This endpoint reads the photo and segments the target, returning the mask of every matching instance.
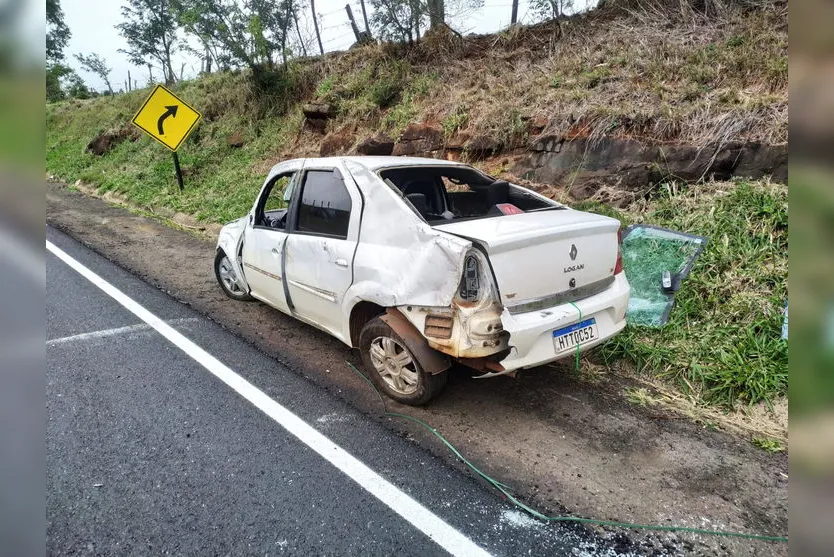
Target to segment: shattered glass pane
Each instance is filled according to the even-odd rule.
[[[706,238],[646,225],[633,225],[626,230],[622,243],[624,271],[632,289],[627,314],[628,324],[641,326],[660,327],[668,321],[669,313],[674,302],[674,292],[666,292],[662,287],[662,278],[664,271],[668,271],[672,277],[672,285],[675,290],[688,274],[696,258],[706,243]]]

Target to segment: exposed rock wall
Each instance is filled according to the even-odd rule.
[[[567,188],[575,199],[589,198],[605,187],[634,193],[665,180],[696,182],[710,178],[725,180],[735,177],[760,178],[767,176],[778,182],[787,182],[788,146],[734,142],[698,146],[676,143],[648,143],[629,138],[607,137],[594,139],[586,137],[567,138],[559,136],[541,135],[534,138],[526,149],[503,152],[501,141],[486,135],[471,135],[465,129],[446,137],[438,126],[412,123],[395,139],[382,134],[364,139],[356,143],[354,135],[343,132],[332,132],[322,139],[320,152],[322,156],[338,154],[388,154],[476,161],[503,154],[512,154],[515,162],[509,170],[512,174],[533,182]],[[308,120],[319,121],[330,114],[318,106],[309,110]]]
[[[536,182],[570,186],[572,195],[578,199],[590,197],[602,186],[612,186],[628,190],[635,190],[665,180],[673,179],[689,182],[712,178],[725,180],[734,177],[760,178],[769,175],[776,181],[787,182],[787,145],[744,144],[733,142],[702,147],[682,144],[646,144],[632,139],[604,138],[597,140],[585,138],[566,140],[556,137],[541,137],[530,146],[530,153],[519,159],[512,170],[514,174]]]

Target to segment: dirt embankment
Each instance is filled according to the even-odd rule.
[[[544,510],[629,522],[700,527],[782,535],[787,532],[787,456],[757,450],[746,440],[699,425],[663,409],[630,405],[622,397],[623,388],[634,386],[614,377],[591,384],[567,364],[543,367],[520,374],[517,379],[472,380],[463,369],[454,370],[447,389],[427,408],[409,408],[390,403],[391,409],[411,414],[433,425],[485,472],[515,488],[523,499]],[[360,365],[356,354],[334,339],[261,304],[233,302],[221,294],[212,274],[213,243],[52,183],[47,192],[47,221],[201,312],[334,394],[452,462],[449,452],[423,429],[382,417],[378,399],[368,386],[347,368],[345,360]],[[709,555],[787,555],[787,545],[727,538],[628,531],[647,551]]]
[[[250,198],[239,191],[256,188],[266,171],[279,159],[336,154],[411,154],[472,160],[505,177],[518,176],[549,187],[567,189],[574,200],[591,198],[623,204],[660,181],[772,176],[778,181],[785,179],[788,133],[787,8],[784,2],[692,2],[723,9],[702,10],[685,2],[639,2],[627,11],[608,6],[558,22],[513,27],[495,35],[461,37],[451,33],[432,33],[415,46],[391,44],[367,45],[321,57],[298,59],[264,82],[245,72],[220,72],[177,84],[177,94],[204,113],[202,122],[180,151],[188,189],[176,197],[169,155],[149,138],[138,136],[128,122],[149,91],[143,90],[89,100],[60,102],[47,106],[47,171],[70,184],[79,179],[108,191],[124,193],[135,203],[152,208],[167,207],[209,222],[222,222],[239,214]],[[611,200],[610,188],[629,193]]]

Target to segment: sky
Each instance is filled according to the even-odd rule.
[[[125,45],[115,26],[122,21],[121,10],[124,0],[60,0],[65,16],[65,22],[71,30],[72,35],[65,53],[67,63],[78,71],[87,84],[100,91],[107,89],[100,78],[81,69],[73,54],[98,53],[112,69],[110,80],[114,90],[123,89],[129,72],[140,87],[148,84],[148,71],[146,67],[135,67],[128,62],[127,56],[119,51]],[[359,27],[363,27],[359,0],[316,0],[316,6],[324,51],[346,50],[355,40],[345,10],[345,4],[350,3]],[[511,0],[484,0],[484,7],[472,13],[462,14],[458,17],[450,13],[450,25],[461,33],[488,33],[495,32],[509,25],[511,13]],[[179,73],[181,69],[185,78],[195,77],[200,69],[200,60],[181,52],[175,57],[174,70]],[[519,0],[519,22],[528,24],[536,21],[535,15],[530,9],[530,0]],[[303,14],[301,26],[312,47],[315,43],[308,5]],[[576,9],[592,0],[575,0]],[[162,72],[155,68],[154,78],[159,79]],[[447,7],[453,3],[447,0]],[[368,0],[365,5],[370,9]]]

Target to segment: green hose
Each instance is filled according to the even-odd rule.
[[[518,500],[511,492],[511,488],[486,474],[478,468],[461,454],[459,450],[455,447],[433,427],[418,418],[404,414],[388,411],[383,396],[371,380],[360,371],[351,363],[346,361],[347,365],[363,379],[375,391],[383,407],[383,415],[409,420],[419,425],[437,437],[453,454],[478,475],[499,491],[516,506],[542,521],[555,522],[572,522],[638,530],[648,530],[678,532],[684,532],[707,535],[742,538],[746,539],[781,542],[787,543],[789,538],[781,536],[769,536],[727,531],[721,531],[679,526],[649,525],[602,520],[567,515],[555,516],[547,516]],[[579,351],[577,347],[576,356],[576,364],[578,370],[579,362]]]

